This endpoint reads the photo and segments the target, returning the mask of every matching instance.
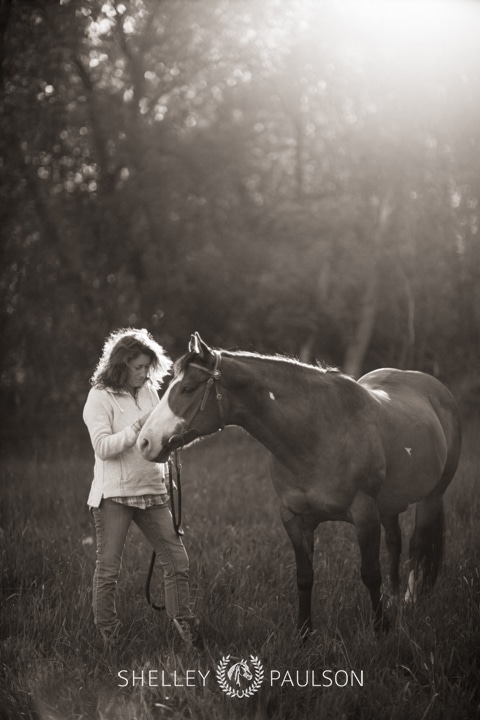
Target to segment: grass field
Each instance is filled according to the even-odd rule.
[[[304,646],[295,635],[296,598],[293,551],[278,517],[277,503],[266,471],[266,451],[241,431],[230,429],[183,452],[184,522],[196,611],[202,621],[205,649],[197,654],[185,652],[165,618],[148,607],[143,592],[151,551],[135,527],[128,538],[118,590],[118,605],[124,631],[120,647],[105,652],[95,635],[90,607],[95,548],[90,517],[85,503],[91,478],[91,453],[60,442],[35,457],[4,458],[1,533],[2,565],[2,672],[0,706],[3,719],[38,718],[44,720],[190,718],[197,720],[259,719],[360,720],[471,720],[480,717],[480,525],[478,424],[466,427],[462,464],[446,497],[447,538],[444,568],[434,592],[411,609],[390,607],[391,632],[377,640],[371,630],[368,595],[359,578],[359,555],[352,527],[342,523],[326,523],[316,531],[314,609],[315,633]],[[230,698],[218,685],[214,671],[226,655],[239,659],[257,655],[265,671],[265,681],[252,697]],[[363,672],[363,685],[319,686],[323,669]],[[158,688],[132,680],[149,673]],[[154,588],[156,603],[162,599],[160,570]],[[410,510],[402,520],[407,533],[413,519]],[[270,684],[269,673],[274,669],[281,681]],[[300,688],[287,679],[299,671]]]

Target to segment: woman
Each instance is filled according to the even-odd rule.
[[[136,448],[137,437],[148,416],[159,401],[156,391],[172,365],[162,348],[145,329],[119,329],[106,340],[100,360],[91,380],[92,387],[85,405],[83,417],[88,429],[95,455],[94,476],[88,502],[95,521],[97,545],[97,556],[93,584],[93,600],[94,622],[105,641],[109,642],[117,636],[120,625],[115,606],[115,594],[123,550],[130,523],[134,521],[155,550],[164,570],[166,611],[186,644],[190,646],[195,639],[197,623],[190,609],[189,580],[189,563],[185,548],[173,527],[165,484],[165,465],[145,461]]]

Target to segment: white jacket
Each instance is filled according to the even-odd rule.
[[[146,461],[135,447],[139,429],[135,422],[158,404],[159,398],[153,386],[147,381],[139,390],[136,398],[126,391],[118,391],[93,387],[90,391],[83,412],[83,418],[89,432],[95,456],[94,476],[88,500],[89,506],[96,507],[100,505],[102,498],[121,496],[134,496],[165,493],[165,465]]]

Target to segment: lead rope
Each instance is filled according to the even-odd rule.
[[[169,487],[171,508],[173,524],[177,536],[183,536],[184,532],[181,526],[182,514],[182,499],[181,476],[181,465],[179,459],[179,449],[173,450],[174,462],[173,464],[169,458],[168,465]],[[178,514],[178,521],[176,514],[174,493],[175,485],[177,490]],[[176,482],[174,481],[172,468],[175,467]]]
[[[174,529],[179,538],[185,533],[181,527],[182,511],[181,470],[181,465],[179,461],[179,450],[183,446],[183,442],[179,449],[173,451],[174,457],[174,463],[171,459],[171,454],[168,460],[168,474],[171,512]],[[220,378],[222,374],[220,368],[222,357],[220,352],[214,350],[215,362],[213,370],[197,364],[191,363],[190,365],[203,371],[209,374],[210,376],[206,383],[205,390],[199,405],[193,411],[187,421],[181,437],[183,438],[186,430],[190,425],[197,413],[204,410],[211,388],[214,387],[220,419],[220,430],[225,427],[225,421],[224,412],[222,404],[222,395],[218,389],[217,382]],[[155,564],[156,556],[155,550],[152,554],[148,573],[146,583],[145,593],[147,601],[154,610],[164,610],[166,606],[157,606],[151,601],[150,594],[150,586]],[[175,468],[177,491],[178,519],[177,517],[175,503],[175,483],[173,477],[173,467]]]
[[[181,525],[182,515],[182,501],[181,478],[181,465],[179,459],[179,451],[175,449],[173,463],[170,455],[167,463],[170,503],[173,525],[176,534],[180,538],[184,533]],[[156,559],[156,552],[152,551],[145,589],[145,593],[148,604],[156,611],[160,611],[165,610],[165,605],[157,605],[151,600],[150,591],[150,587]],[[178,516],[177,516],[175,496],[175,487],[177,491],[177,500]],[[174,467],[175,469],[176,483],[174,480]]]

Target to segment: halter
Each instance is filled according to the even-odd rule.
[[[220,352],[216,351],[211,351],[215,357],[215,362],[213,370],[196,363],[190,363],[189,366],[207,373],[210,377],[207,379],[203,395],[199,403],[195,407],[186,421],[180,435],[174,435],[169,439],[169,443],[178,437],[182,440],[181,448],[184,444],[184,438],[198,412],[202,412],[205,408],[212,387],[215,387],[215,395],[219,412],[220,422],[219,431],[225,428],[225,419],[224,410],[222,402],[223,397],[218,388],[217,383],[222,375],[220,368],[222,357]]]

